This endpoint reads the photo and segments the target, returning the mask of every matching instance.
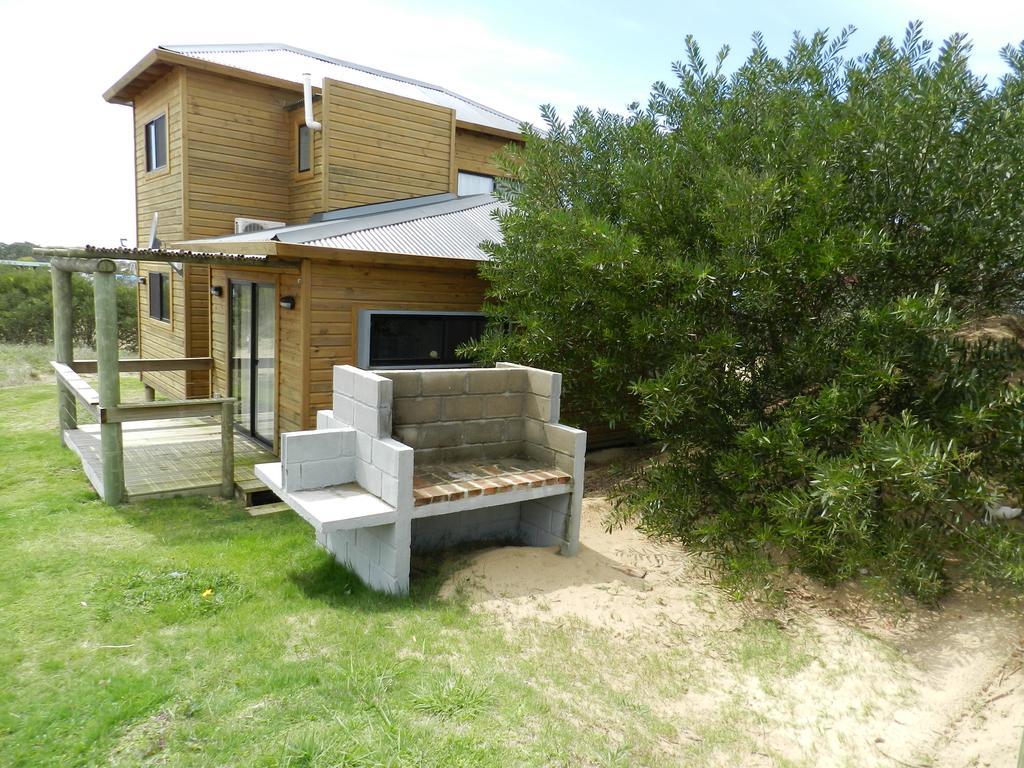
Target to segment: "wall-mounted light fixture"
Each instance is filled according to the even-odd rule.
[[[211,286],[210,291],[211,295],[215,297],[221,297],[223,294],[223,287],[218,285],[214,285],[216,286]]]
[[[145,276],[143,276],[138,278],[138,283],[144,285],[148,282]]]
[[[280,307],[284,309],[291,310],[295,308],[296,302],[295,298],[292,296],[285,296],[280,299],[279,303]]]

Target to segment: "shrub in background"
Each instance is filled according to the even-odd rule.
[[[0,341],[11,343],[52,343],[53,337],[52,294],[50,269],[0,266]],[[91,282],[81,275],[73,274],[72,282],[73,344],[94,347],[95,339],[94,298]],[[120,345],[126,349],[135,349],[137,341],[137,317],[136,288],[119,282],[117,286],[118,330]]]
[[[619,502],[620,517],[637,516],[644,530],[694,542],[744,562],[757,553],[777,552],[828,581],[872,573],[925,600],[942,594],[951,556],[964,556],[988,577],[1024,582],[1024,549],[1012,528],[986,527],[980,519],[987,502],[1021,500],[1024,393],[1011,377],[1024,363],[1018,344],[964,338],[961,324],[1019,305],[1024,279],[1024,45],[1002,52],[1011,72],[991,89],[968,66],[969,45],[958,35],[934,51],[913,23],[900,47],[887,38],[856,60],[843,55],[853,30],[796,38],[784,59],[772,58],[757,35],[752,53],[732,75],[723,74],[726,49],[709,66],[691,38],[674,86],[656,83],[646,107],[633,104],[627,116],[579,109],[569,126],[545,108],[546,132],[528,131],[525,145],[505,155],[508,210],[500,215],[504,242],[489,245],[489,329],[474,351],[485,359],[512,359],[565,371],[566,400],[587,418],[636,428],[665,445],[664,455]]]

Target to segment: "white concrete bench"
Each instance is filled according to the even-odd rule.
[[[315,528],[318,541],[373,588],[391,592],[408,591],[410,552],[440,548],[468,540],[506,540],[538,546],[559,545],[563,554],[574,555],[578,547],[586,433],[558,423],[561,374],[509,364],[491,369],[466,368],[370,372],[349,366],[335,366],[333,408],[318,413],[316,430],[282,434],[280,464],[258,465],[256,475]]]

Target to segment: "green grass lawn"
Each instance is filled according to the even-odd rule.
[[[643,706],[643,691],[609,687],[607,676],[617,674],[615,663],[577,657],[575,649],[590,639],[574,630],[527,625],[513,633],[462,605],[435,598],[440,575],[417,576],[410,598],[390,598],[370,592],[314,545],[312,528],[292,513],[250,518],[240,505],[211,499],[161,500],[109,509],[96,498],[72,453],[57,444],[53,385],[0,388],[0,676],[0,765],[7,766],[368,766],[385,765],[488,766],[649,764],[656,761],[656,739],[672,730]],[[658,658],[649,671],[656,679],[666,658]],[[645,670],[629,669],[633,683]]]
[[[49,361],[54,359],[53,345],[29,344],[0,344],[0,387],[7,387],[40,381],[49,381],[52,377]],[[74,353],[76,359],[90,359],[96,357],[92,350],[84,348],[75,348]]]

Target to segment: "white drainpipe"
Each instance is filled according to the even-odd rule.
[[[322,129],[322,124],[314,120],[313,106],[311,77],[310,73],[303,73],[304,116],[306,126],[313,131],[318,131]]]

